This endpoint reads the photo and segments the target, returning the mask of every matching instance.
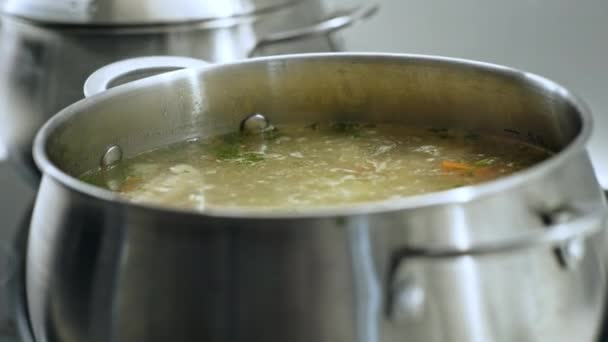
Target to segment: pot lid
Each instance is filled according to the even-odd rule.
[[[7,14],[22,17],[30,20],[52,24],[115,25],[162,24],[227,18],[250,14],[292,4],[302,0],[159,0],[0,0],[1,11]]]

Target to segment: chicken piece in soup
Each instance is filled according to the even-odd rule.
[[[460,130],[418,128],[392,124],[317,123],[307,126],[289,125],[277,127],[260,134],[235,133],[184,142],[144,153],[106,169],[94,170],[82,175],[82,180],[117,192],[129,200],[191,209],[224,208],[234,207],[252,209],[302,210],[308,208],[333,207],[365,202],[386,200],[467,186],[509,175],[548,158],[552,153],[531,145],[501,137],[480,135]]]

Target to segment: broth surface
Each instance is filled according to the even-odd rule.
[[[145,153],[119,163],[111,168],[87,172],[80,178],[87,182],[112,190],[133,201],[153,203],[195,209],[237,207],[266,209],[271,208],[293,210],[314,207],[335,206],[390,199],[450,189],[490,180],[516,172],[549,157],[550,152],[513,140],[442,128],[427,129],[396,125],[374,125],[347,123],[316,123],[305,127],[292,125],[282,126],[257,135],[236,133],[180,143]]]

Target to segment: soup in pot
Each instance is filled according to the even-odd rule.
[[[303,208],[337,206],[364,202],[385,200],[446,190],[492,180],[517,172],[549,157],[550,152],[522,142],[495,136],[488,136],[460,130],[440,128],[419,128],[391,124],[316,123],[306,126],[288,125],[270,129],[260,134],[233,133],[209,138],[191,140],[144,153],[108,168],[90,171],[80,177],[85,181],[119,193],[128,200],[194,209],[241,207],[249,208],[298,210]]]

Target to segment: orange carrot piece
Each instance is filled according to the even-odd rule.
[[[474,166],[464,163],[446,160],[445,160],[441,162],[441,166],[444,170],[453,171],[469,171],[474,169]]]
[[[130,192],[136,189],[139,184],[142,180],[136,177],[128,177],[125,181],[120,188],[121,193],[122,192]]]

